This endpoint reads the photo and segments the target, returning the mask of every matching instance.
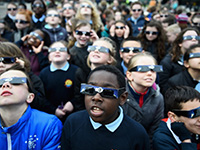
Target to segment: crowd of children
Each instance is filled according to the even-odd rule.
[[[91,0],[65,0],[58,2],[51,0],[32,0],[31,5],[31,10],[27,9],[26,4],[11,2],[7,4],[7,13],[5,17],[0,19],[0,132],[0,138],[4,142],[0,142],[0,149],[34,149],[93,150],[117,150],[121,149],[134,150],[167,150],[171,149],[182,150],[200,150],[200,93],[200,9],[176,7],[177,1],[173,0],[165,4],[151,0],[148,6],[139,1],[129,1],[113,0],[112,3],[104,0],[99,1]]]

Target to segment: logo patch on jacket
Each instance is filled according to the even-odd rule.
[[[35,148],[36,146],[36,142],[40,139],[36,136],[38,135],[30,135],[28,141],[25,141],[26,144],[28,144],[28,149],[30,149],[30,150]]]
[[[68,79],[65,81],[65,85],[68,89],[69,88],[71,87],[73,83],[72,80]]]

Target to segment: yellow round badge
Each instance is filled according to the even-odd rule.
[[[72,86],[73,82],[69,79],[68,78],[65,82],[65,86],[68,88],[70,88]]]

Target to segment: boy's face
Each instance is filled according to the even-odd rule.
[[[33,13],[34,11],[35,13],[35,14],[39,15],[44,13],[44,6],[42,2],[40,1],[42,0],[35,0],[32,6]]]
[[[177,36],[176,34],[171,31],[167,31],[168,42],[171,43],[173,43]]]
[[[60,22],[61,24],[61,18],[60,20],[59,13],[58,12],[54,10],[51,10],[47,12],[45,20],[46,22],[47,23],[52,26],[57,26]]]
[[[15,5],[11,4],[10,3],[7,7],[7,13],[13,16],[15,16],[17,12],[17,7]]]
[[[70,55],[66,52],[61,52],[57,50],[58,51],[52,52],[50,52],[49,55],[49,61],[51,61],[53,63],[63,63],[67,62],[70,58]],[[51,48],[59,48],[57,49],[61,48],[65,48],[65,46],[61,43],[56,43],[52,45]]]
[[[13,84],[15,83],[5,82],[4,82],[0,88],[0,107],[5,106],[19,105],[23,106],[27,106],[28,99],[30,100],[28,88],[26,81],[25,83],[21,83],[16,85]],[[22,72],[17,70],[11,70],[4,73],[0,76],[0,80],[5,78],[9,78],[10,79],[14,77],[25,77],[26,79],[26,75]]]
[[[188,130],[193,133],[196,134],[200,134],[200,116],[195,118],[189,118],[182,116],[178,117],[177,116],[176,121],[178,121],[183,122]],[[189,101],[185,103],[180,104],[182,105],[182,109],[180,110],[185,110],[187,111],[200,107],[200,103],[199,100],[192,100],[194,101]]]
[[[192,71],[196,70],[200,71],[200,58],[198,57],[196,58],[191,58],[187,61],[189,62],[184,62],[185,66],[186,67],[190,70],[194,70]],[[191,53],[200,53],[200,47],[198,47],[194,49]]]
[[[27,41],[29,45],[37,47],[41,44],[41,40],[36,36],[34,35],[30,35]],[[35,33],[39,35],[39,36],[43,38],[42,32],[41,32],[37,30],[38,31],[34,31]]]
[[[121,52],[120,50],[120,56],[123,60],[125,64],[126,65],[127,65],[129,61],[133,56],[139,54],[137,53],[132,52],[134,51],[125,52]],[[126,41],[125,43],[124,41],[123,48],[128,47],[141,47],[141,43],[137,41]]]
[[[102,97],[98,92],[95,96],[85,95],[85,103],[86,109],[93,120],[93,121],[98,122],[102,124],[108,124],[112,122],[117,118],[119,114],[119,110],[118,108],[121,103],[121,105],[125,102],[126,98],[127,97],[124,98],[121,94],[118,99],[114,98],[106,98]],[[112,73],[102,70],[101,70],[93,73],[90,77],[88,81],[88,84],[101,87],[105,87],[115,89],[119,89],[119,85],[118,84],[116,75],[115,75]]]
[[[86,46],[90,39],[90,36],[89,36],[83,33],[86,33],[91,32],[91,28],[90,25],[86,25],[88,26],[83,26],[77,29],[75,29],[77,30],[73,32],[73,34],[77,41],[77,45],[78,47],[82,47]],[[76,31],[80,31],[81,32],[76,32]]]
[[[142,13],[142,6],[138,4],[136,4],[132,6],[132,10],[131,10],[132,12],[132,16],[136,19],[140,17]]]

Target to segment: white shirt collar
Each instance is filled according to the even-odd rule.
[[[168,117],[168,119],[166,123],[168,128],[172,134],[178,144],[181,144],[181,141],[177,135],[172,131],[171,126],[171,121]]]
[[[33,22],[37,23],[39,20],[40,22],[44,21],[45,17],[45,15],[42,15],[42,17],[38,19],[34,16],[36,15],[32,15],[32,18]]]
[[[63,65],[63,67],[59,69],[55,67],[51,62],[50,67],[50,71],[53,72],[57,70],[61,70],[66,71],[69,69],[69,63],[67,61],[64,67]]]
[[[123,120],[124,114],[123,115],[123,110],[119,105],[120,113],[120,114],[118,118],[114,121],[109,124],[105,125],[106,128],[111,132],[113,132],[119,127]],[[103,125],[97,122],[94,122],[90,116],[90,121],[92,125],[95,130],[102,126]]]

